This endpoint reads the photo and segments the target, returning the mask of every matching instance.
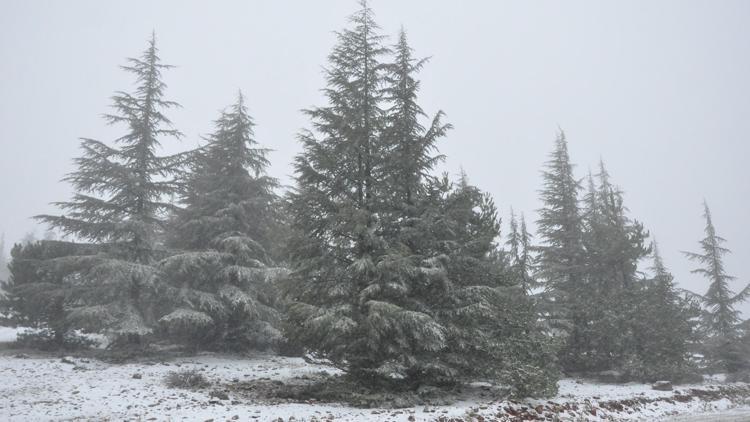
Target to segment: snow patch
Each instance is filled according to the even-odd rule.
[[[402,409],[362,409],[333,404],[304,403],[264,404],[253,403],[235,396],[229,391],[229,400],[220,400],[209,393],[227,383],[262,378],[282,381],[323,371],[337,373],[331,368],[306,362],[302,359],[261,354],[245,357],[202,354],[196,357],[122,364],[111,364],[92,359],[72,358],[72,363],[66,363],[57,358],[17,358],[0,355],[0,420],[15,421],[46,421],[66,419],[99,420],[149,420],[227,420],[236,416],[240,420],[270,421],[277,418],[303,420],[378,421],[383,420],[405,421],[412,417],[418,421],[436,420],[441,417],[469,419],[470,415],[481,415],[492,420],[499,413],[515,412],[522,408],[532,412],[537,408],[558,406],[560,420],[671,420],[675,415],[698,414],[708,416],[717,412],[726,412],[750,419],[750,402],[740,403],[723,398],[711,401],[692,399],[685,401],[670,400],[673,395],[693,388],[712,389],[709,385],[675,386],[675,392],[652,390],[650,385],[634,383],[621,385],[593,383],[570,379],[561,379],[559,396],[548,400],[534,399],[515,401],[493,400],[489,397],[478,397],[448,406],[424,406]],[[200,371],[212,385],[208,388],[197,391],[168,388],[163,380],[169,372],[189,369]],[[636,399],[664,399],[615,412],[606,409],[606,402]],[[14,331],[2,328],[0,334],[6,338]]]

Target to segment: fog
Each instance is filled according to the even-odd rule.
[[[384,33],[392,36],[403,25],[418,56],[433,56],[422,73],[421,104],[429,114],[442,108],[455,128],[439,146],[448,158],[442,169],[454,174],[465,168],[471,181],[492,194],[506,219],[511,207],[535,220],[541,167],[551,149],[559,126],[565,130],[580,178],[603,158],[616,182],[626,193],[625,199],[632,215],[643,223],[659,241],[666,263],[682,286],[703,293],[708,283],[689,273],[694,266],[679,251],[696,250],[703,235],[702,200],[709,201],[717,229],[734,252],[726,260],[728,273],[738,276],[735,291],[750,280],[750,191],[747,162],[750,152],[750,3],[743,1],[702,1],[472,2],[375,0],[372,5]],[[50,202],[69,199],[70,187],[59,180],[72,169],[72,158],[79,156],[78,137],[89,137],[111,142],[121,129],[107,126],[99,116],[107,111],[113,91],[130,89],[131,79],[117,67],[144,49],[152,30],[156,32],[163,62],[178,66],[165,74],[167,97],[184,106],[169,115],[185,136],[181,143],[165,143],[168,153],[196,147],[222,108],[231,103],[238,89],[245,92],[259,143],[273,150],[271,174],[291,184],[291,159],[300,149],[294,135],[309,123],[299,110],[322,102],[322,69],[337,31],[357,6],[354,1],[158,1],[5,1],[0,2],[0,229],[12,243],[31,231],[44,232],[29,216],[57,212]]]

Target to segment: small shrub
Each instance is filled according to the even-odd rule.
[[[165,378],[165,382],[167,386],[173,388],[194,389],[198,389],[208,387],[209,383],[205,376],[197,370],[193,369],[188,370],[172,371],[167,374]]]
[[[696,364],[688,360],[679,363],[669,362],[661,362],[654,360],[647,362],[636,357],[632,357],[623,364],[621,369],[625,376],[625,380],[630,381],[637,381],[647,383],[653,383],[657,381],[666,380],[676,383],[698,383],[702,381],[702,377]]]
[[[48,351],[55,351],[60,350],[73,351],[89,349],[98,345],[98,341],[71,331],[61,335],[57,335],[50,330],[46,329],[35,331],[20,332],[17,336],[16,345],[22,348],[27,348]]]

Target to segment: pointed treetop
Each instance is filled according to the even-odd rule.
[[[612,189],[612,186],[610,182],[610,177],[609,173],[606,168],[605,164],[602,158],[600,158],[599,165],[599,172],[598,176],[600,183],[601,189],[604,191],[608,191]]]
[[[716,239],[716,243],[717,245],[725,242],[726,240],[721,237],[716,235],[716,231],[712,219],[712,215],[709,207],[705,198],[703,201],[704,213],[703,215],[706,221],[705,233],[711,238]],[[723,252],[727,253],[731,252],[727,249],[721,248]]]
[[[566,136],[563,130],[559,129],[555,142],[555,147],[550,156],[551,160],[547,163],[550,170],[555,172],[564,179],[569,179],[573,177],[572,172],[573,166],[570,161]],[[545,174],[552,174],[548,172]]]
[[[459,180],[459,186],[462,188],[467,188],[470,184],[468,176],[463,166],[460,167]]]
[[[558,131],[556,139],[556,144],[560,150],[565,151],[567,154],[567,149],[568,149],[566,137],[564,130],[558,126]]]
[[[236,103],[238,108],[244,108],[244,96],[241,89],[238,89],[237,96],[237,103]]]
[[[729,249],[720,245],[725,244],[727,240],[717,234],[712,218],[710,209],[705,199],[703,203],[704,211],[703,216],[706,222],[704,230],[706,237],[699,242],[705,254],[704,255],[688,252],[684,252],[689,259],[698,261],[709,265],[713,268],[710,271],[714,277],[719,276],[731,280],[735,277],[724,274],[723,263],[721,259],[722,256],[731,253]],[[703,273],[701,269],[692,271],[698,273]]]
[[[516,216],[512,207],[511,206],[510,211],[509,229],[508,238],[506,243],[510,248],[510,253],[512,258],[516,260],[518,259],[520,251],[520,236],[518,226],[518,222]]]
[[[524,213],[522,212],[520,215],[520,224],[521,240],[524,247],[524,253],[528,254],[530,251],[531,244],[530,246],[531,238],[535,237],[528,231]]]
[[[587,213],[596,213],[598,208],[598,194],[593,174],[590,168],[586,178],[587,182],[587,191],[584,200],[588,208]]]
[[[358,28],[363,29],[365,33],[369,32],[372,30],[381,29],[374,20],[375,15],[373,10],[368,4],[367,0],[360,0],[359,3],[360,9],[353,13],[349,18],[350,22],[354,23]]]
[[[728,248],[721,246],[727,240],[717,235],[708,205],[704,200],[704,217],[706,221],[705,232],[707,236],[699,242],[703,253],[683,252],[688,258],[701,264],[699,268],[693,269],[692,273],[702,274],[710,283],[706,293],[703,297],[703,303],[708,310],[706,324],[713,334],[728,337],[734,336],[737,332],[737,325],[741,320],[741,313],[734,306],[750,297],[750,284],[735,295],[730,288],[729,282],[737,278],[727,274],[723,262],[723,256],[731,252]]]
[[[525,231],[526,231],[526,224],[525,215],[522,211],[520,214],[520,221],[522,232]],[[530,236],[531,236],[530,232],[529,235]]]
[[[669,272],[664,263],[662,258],[656,238],[654,238],[652,242],[652,249],[653,263],[651,269],[654,273],[656,277],[663,277],[669,275]]]

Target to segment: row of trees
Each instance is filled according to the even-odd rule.
[[[561,367],[568,372],[598,372],[617,369],[626,377],[640,379],[685,378],[697,372],[696,354],[704,354],[712,369],[731,372],[747,369],[750,337],[741,330],[740,315],[735,306],[749,294],[748,287],[735,296],[726,283],[733,279],[724,272],[722,256],[729,251],[720,245],[725,241],[716,234],[707,204],[705,208],[706,238],[701,241],[702,253],[685,253],[688,257],[705,265],[693,271],[706,276],[710,284],[707,294],[700,295],[677,289],[662,259],[656,241],[648,242],[648,235],[642,224],[628,216],[621,190],[613,183],[604,163],[600,163],[598,174],[590,174],[582,181],[574,176],[565,138],[561,132],[543,175],[544,183],[541,196],[544,206],[539,212],[538,226],[541,243],[535,249],[536,267],[522,270],[524,278],[538,277],[536,284],[541,283],[543,290],[538,296],[540,312],[553,332],[562,334],[564,341],[559,354]],[[638,269],[648,257],[652,262],[648,276]],[[526,267],[526,259],[517,259],[521,268]]]
[[[161,64],[153,36],[146,51],[123,68],[136,76],[136,90],[132,93],[118,92],[113,98],[113,113],[105,116],[109,123],[125,125],[129,130],[111,146],[93,139],[82,139],[83,157],[76,159],[78,170],[66,177],[77,191],[71,201],[56,203],[68,213],[62,216],[42,215],[35,217],[72,238],[89,241],[85,244],[70,242],[42,242],[14,248],[7,306],[32,323],[50,330],[50,335],[61,343],[73,329],[107,332],[118,343],[137,343],[158,328],[165,334],[182,340],[195,347],[216,347],[241,348],[266,345],[279,339],[276,296],[268,291],[280,272],[271,256],[272,240],[280,223],[274,210],[279,201],[274,192],[278,182],[266,175],[266,151],[257,146],[242,95],[215,122],[215,132],[206,138],[206,145],[197,150],[171,156],[157,156],[157,148],[164,139],[181,137],[164,113],[178,104],[165,99],[161,72],[171,66]],[[166,200],[177,196],[182,207]]]
[[[651,296],[647,284],[640,280],[637,271],[639,261],[648,255],[649,249],[645,243],[647,236],[642,225],[627,216],[621,192],[612,184],[605,167],[601,164],[599,174],[587,176],[587,192],[580,201],[581,185],[573,173],[564,136],[561,134],[544,175],[545,184],[541,193],[544,206],[540,211],[539,230],[543,243],[539,248],[539,275],[546,285],[546,309],[553,328],[563,331],[568,336],[561,357],[563,367],[576,371],[599,371],[623,366],[630,361],[641,361],[649,358],[651,344],[638,344],[652,340],[689,338],[684,331],[677,333],[644,333],[640,330],[657,324],[641,307],[649,305],[645,299]],[[680,366],[685,360],[685,347],[676,347],[672,356],[657,356],[657,362],[660,366],[668,360]],[[684,320],[677,312],[668,317]],[[644,322],[646,326],[638,327],[639,322]],[[674,303],[663,303],[670,307]]]
[[[394,45],[387,46],[365,2],[347,29],[339,33],[326,70],[325,105],[306,110],[312,126],[299,137],[303,149],[294,160],[296,187],[279,197],[277,181],[266,174],[269,153],[257,144],[243,94],[218,117],[202,148],[170,156],[157,155],[161,142],[182,137],[165,114],[178,104],[166,99],[162,72],[170,67],[160,62],[154,37],[141,57],[130,60],[124,69],[135,76],[136,90],[116,93],[107,122],[127,128],[113,145],[83,138],[76,171],[66,177],[77,192],[70,201],[57,203],[66,214],[36,217],[76,241],[45,241],[15,246],[3,305],[17,323],[39,327],[55,343],[65,345],[80,330],[107,333],[118,347],[167,338],[193,348],[238,350],[286,346],[338,367],[360,380],[397,379],[412,386],[484,379],[511,384],[517,395],[553,393],[559,371],[594,372],[616,368],[639,380],[683,376],[696,368],[689,356],[700,345],[707,345],[709,359],[731,371],[741,369],[743,340],[735,306],[748,292],[732,296],[721,263],[722,246],[709,218],[704,253],[690,256],[702,262],[712,283],[706,297],[683,298],[641,224],[628,216],[621,191],[612,183],[603,163],[598,174],[588,176],[585,195],[573,170],[562,133],[545,170],[536,246],[523,218],[512,216],[505,249],[500,244],[500,220],[492,198],[470,183],[465,173],[455,182],[433,171],[442,158],[436,144],[451,129],[439,111],[423,126],[426,115],[419,104],[419,71],[427,61],[415,58],[403,30]],[[639,263],[651,254],[654,263],[651,277],[638,272]]]

